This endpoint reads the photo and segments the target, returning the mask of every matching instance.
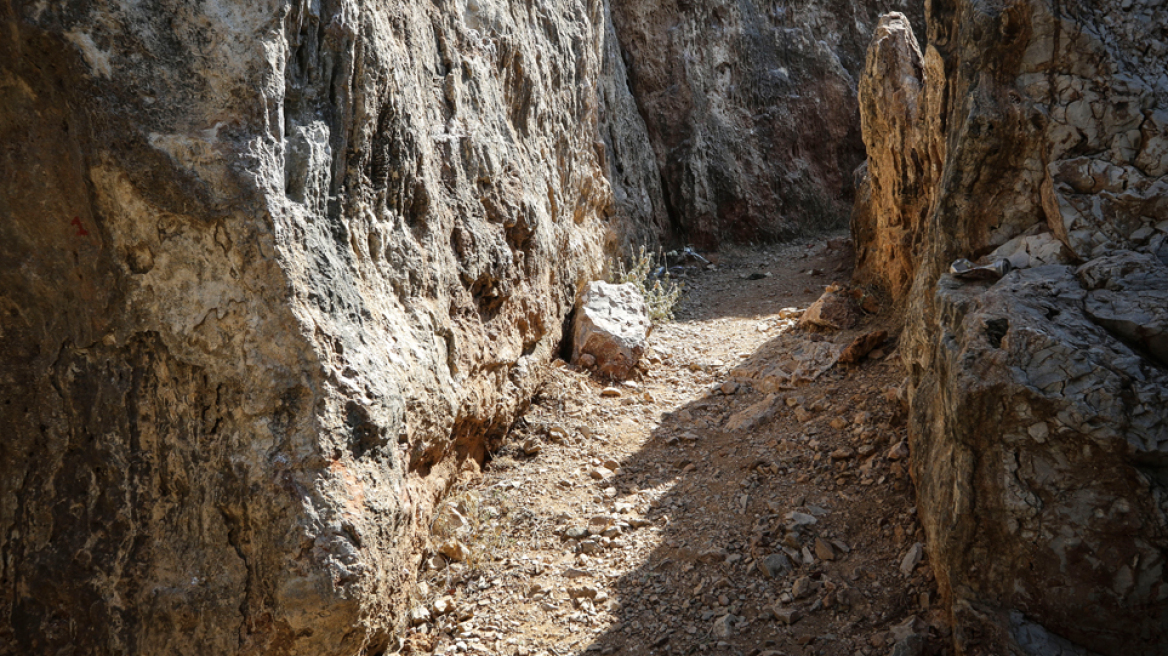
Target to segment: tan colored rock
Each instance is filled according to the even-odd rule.
[[[815,541],[815,556],[821,560],[830,561],[835,559],[836,555],[832,546],[826,541],[821,538],[817,537]]]
[[[857,171],[859,189],[852,221],[852,233],[856,248],[856,279],[865,282],[875,282],[886,288],[895,300],[903,298],[911,286],[919,261],[924,220],[931,208],[933,185],[940,171],[943,146],[930,131],[932,117],[929,111],[941,101],[938,85],[929,86],[929,75],[939,76],[942,72],[935,56],[927,63],[918,46],[909,20],[902,14],[894,12],[881,17],[868,48],[865,69],[859,84],[859,101],[862,131],[868,157],[866,165]]]
[[[860,320],[860,312],[854,298],[843,288],[833,285],[803,313],[797,324],[800,328],[808,329],[835,330],[847,329],[853,327]]]
[[[438,550],[444,556],[451,561],[458,562],[463,562],[470,556],[470,552],[467,546],[456,539],[450,539],[442,543]]]

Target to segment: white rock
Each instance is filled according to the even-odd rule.
[[[903,575],[907,577],[911,575],[923,557],[923,543],[918,542],[913,544],[902,560],[900,565],[900,569]]]
[[[589,284],[577,305],[573,329],[573,363],[586,354],[594,356],[598,370],[601,374],[620,380],[628,378],[645,350],[650,323],[647,306],[639,290],[632,282],[619,285],[596,281]]]

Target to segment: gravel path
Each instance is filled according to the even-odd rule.
[[[412,627],[401,648],[406,653],[540,655],[599,654],[938,654],[946,628],[935,605],[937,591],[921,546],[904,446],[905,420],[892,310],[868,316],[853,330],[815,334],[795,329],[790,308],[806,309],[830,283],[849,279],[847,241],[840,236],[778,247],[723,253],[715,268],[692,277],[674,322],[655,328],[641,378],[614,389],[560,362],[500,453],[450,495],[436,521],[433,550],[424,561]],[[786,375],[878,328],[894,334],[890,341],[856,365],[838,364],[794,387]]]

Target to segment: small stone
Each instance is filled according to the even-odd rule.
[[[454,599],[452,597],[446,596],[435,601],[433,605],[434,614],[440,616],[455,612],[456,608]]]
[[[456,539],[450,539],[443,543],[439,548],[439,552],[450,560],[456,562],[462,562],[468,557],[469,553],[468,548]]]
[[[771,610],[776,620],[786,625],[792,625],[799,621],[802,617],[802,613],[797,609],[776,604]]]
[[[820,560],[831,561],[835,559],[835,553],[831,545],[818,536],[815,541],[815,554]]]
[[[786,518],[793,527],[816,524],[819,521],[812,515],[796,511],[794,511],[787,514]]]
[[[832,460],[847,460],[853,458],[855,454],[854,450],[849,447],[841,447],[831,452],[830,456]]]
[[[801,599],[810,595],[813,591],[813,584],[811,580],[808,576],[802,576],[796,580],[792,588],[791,594],[796,599]]]
[[[845,428],[848,424],[846,420],[841,417],[837,417],[832,419],[830,423],[831,427],[837,430],[841,430]]]
[[[856,363],[870,353],[887,339],[887,331],[877,331],[856,337],[841,353],[838,362],[846,364]]]
[[[597,541],[591,540],[584,540],[579,543],[578,548],[579,553],[589,555],[597,553],[601,550],[601,546]]]
[[[571,587],[566,590],[570,598],[575,599],[583,598],[594,599],[598,598],[599,591],[595,586],[587,585],[576,587]]]
[[[896,461],[909,457],[910,453],[907,443],[903,440],[901,440],[891,447],[887,454],[888,459]]]
[[[431,615],[428,609],[421,605],[417,605],[410,609],[409,614],[409,619],[411,626],[419,626],[427,623],[431,620]]]
[[[1028,430],[1029,435],[1038,443],[1044,443],[1049,435],[1049,426],[1044,422],[1039,422],[1030,426]]]
[[[578,366],[585,369],[593,369],[596,365],[596,358],[591,354],[584,353],[580,356],[577,361]]]
[[[588,529],[581,527],[572,527],[564,530],[564,536],[568,539],[581,539],[589,536],[590,534]]]
[[[622,394],[620,390],[614,387],[604,387],[600,393],[601,397],[620,397]]]
[[[530,456],[534,456],[542,451],[542,445],[534,438],[530,438],[525,441],[521,447],[525,455]]]
[[[891,651],[889,656],[921,656],[924,652],[926,644],[926,637],[920,634],[913,633],[896,642]]]
[[[764,558],[758,562],[758,567],[767,577],[774,578],[778,576],[786,574],[792,570],[792,566],[786,555],[781,553],[774,553]]]
[[[730,637],[733,633],[733,627],[734,619],[732,615],[726,615],[721,617],[720,617],[714,621],[712,632],[716,637],[723,638]]]
[[[425,560],[425,566],[428,571],[440,571],[446,568],[447,562],[443,555],[435,554]]]
[[[702,562],[711,563],[717,563],[724,562],[729,555],[728,550],[717,548],[712,548],[702,551],[698,556],[698,560]]]
[[[611,470],[603,466],[599,466],[592,469],[589,473],[590,477],[596,480],[603,480],[610,477],[615,473]]]
[[[905,577],[910,576],[922,559],[924,551],[924,547],[923,543],[918,542],[913,544],[902,560],[900,566],[900,570]]]
[[[600,533],[617,522],[614,517],[599,515],[591,518],[589,522],[589,527],[592,533]]]
[[[730,395],[735,394],[739,388],[739,384],[735,382],[731,381],[723,382],[720,389],[723,394]]]

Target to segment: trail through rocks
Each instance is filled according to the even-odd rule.
[[[691,276],[675,322],[655,327],[641,373],[630,383],[612,386],[560,362],[502,449],[479,473],[473,473],[444,501],[435,521],[432,551],[424,556],[403,652],[534,655],[599,654],[898,655],[943,653],[945,630],[913,506],[893,314],[868,297],[860,324],[844,331],[812,332],[795,327],[796,311],[808,308],[832,282],[850,278],[851,245],[841,236],[769,248],[723,252],[715,268]],[[894,333],[872,353],[853,352],[837,361],[857,337],[869,336],[863,352],[879,343],[878,330]]]

